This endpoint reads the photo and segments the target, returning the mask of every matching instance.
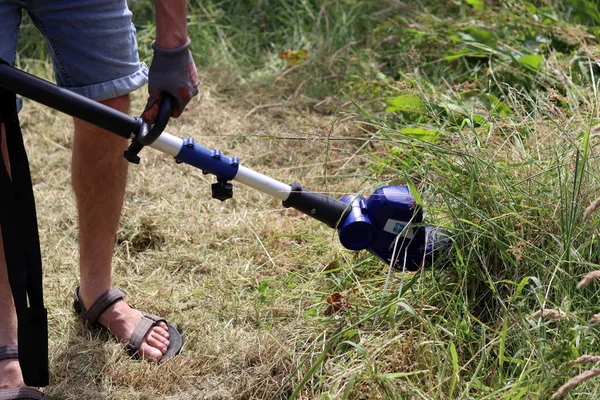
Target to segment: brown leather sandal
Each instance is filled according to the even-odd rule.
[[[159,322],[164,322],[167,324],[170,344],[166,352],[158,362],[161,363],[180,353],[183,346],[183,338],[179,331],[164,319],[158,316],[144,313],[142,311],[142,319],[135,328],[129,340],[125,345],[129,354],[134,357],[140,357],[139,350],[144,338],[151,329]],[[125,293],[119,289],[114,288],[110,289],[101,295],[92,305],[88,310],[84,308],[79,295],[79,286],[74,290],[74,301],[73,308],[83,322],[90,326],[100,328],[109,329],[98,323],[99,316],[108,308],[115,303],[122,300],[125,295]]]
[[[0,389],[0,400],[39,400],[43,399],[43,393],[36,389],[31,387],[19,387],[21,388]],[[8,345],[0,346],[0,360],[13,359],[18,359],[18,345],[14,344],[10,344]]]

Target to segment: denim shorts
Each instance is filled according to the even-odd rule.
[[[128,9],[126,0],[0,0],[0,57],[13,66],[15,62],[17,39],[23,9],[27,12],[35,25],[44,36],[52,59],[57,84],[72,91],[97,101],[115,98],[133,91],[147,83],[148,70],[145,64],[139,61],[135,29],[132,23],[132,12]]]

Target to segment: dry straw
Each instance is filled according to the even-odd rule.
[[[572,378],[566,383],[562,386],[553,394],[551,398],[553,400],[562,398],[563,396],[576,386],[596,376],[600,375],[600,368],[596,368],[589,370],[585,371],[578,375]]]
[[[557,392],[552,395],[551,399],[560,399],[567,393],[576,386],[600,374],[600,368],[595,368],[583,372],[580,374],[572,378],[557,390]],[[591,284],[595,280],[600,278],[600,270],[592,271],[585,275],[583,279],[577,284],[577,288],[585,287]],[[596,362],[600,361],[600,356],[588,355],[583,355],[569,362],[568,365],[578,365],[590,362]],[[584,220],[588,218],[594,210],[600,206],[600,197],[585,211]],[[594,324],[600,323],[600,314],[596,314],[590,319],[589,323]]]
[[[541,317],[545,319],[548,319],[556,321],[566,319],[568,318],[566,313],[564,311],[553,309],[545,309],[541,310],[538,310],[531,314],[531,318],[539,318]]]
[[[595,200],[585,209],[583,217],[583,222],[585,222],[589,219],[591,215],[600,205],[600,197]]]
[[[600,356],[590,355],[585,354],[581,356],[574,360],[569,361],[568,364],[569,366],[578,365],[590,362],[596,362],[600,361]]]
[[[592,281],[593,281],[600,278],[600,270],[596,270],[588,273],[584,277],[577,285],[577,289],[588,286]]]
[[[600,322],[600,314],[596,314],[592,316],[592,317],[589,321],[590,324],[599,324]]]

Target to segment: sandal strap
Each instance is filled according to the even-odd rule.
[[[0,346],[0,360],[11,359],[17,358],[18,360],[18,345],[16,344],[7,344],[9,345]]]
[[[150,314],[142,313],[142,318],[135,328],[130,337],[128,343],[127,341],[126,347],[130,355],[134,355],[138,352],[143,340],[147,334],[157,323],[162,321],[166,323],[166,320],[158,316]]]
[[[182,349],[184,341],[180,332],[163,318],[158,316],[142,312],[142,317],[139,323],[135,327],[129,340],[125,345],[126,349],[130,355],[136,357],[140,356],[139,351],[141,344],[148,333],[158,322],[164,322],[168,328],[170,344],[166,352],[158,363],[163,362],[178,354]],[[109,307],[116,302],[121,300],[125,295],[123,291],[115,288],[110,289],[101,295],[88,310],[85,309],[81,300],[80,301],[79,286],[74,290],[74,301],[73,306],[74,310],[79,316],[81,320],[89,325],[94,325],[105,329],[109,329],[96,322],[98,317]]]
[[[119,289],[115,288],[111,288],[98,297],[98,298],[88,310],[84,308],[79,295],[79,287],[75,288],[74,300],[74,307],[78,315],[86,322],[91,325],[95,324],[100,315],[114,303],[121,300],[125,295],[125,293]]]
[[[43,400],[43,393],[36,389],[29,387],[20,387],[22,388],[6,389],[0,389],[0,400],[13,400],[20,399],[39,400]]]

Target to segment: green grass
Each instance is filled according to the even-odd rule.
[[[415,185],[426,212],[426,222],[452,231],[452,252],[429,269],[411,275],[391,271],[368,254],[342,250],[331,232],[249,189],[238,188],[234,201],[222,205],[208,201],[208,191],[196,185],[203,175],[165,163],[162,157],[148,154],[148,163],[133,170],[115,261],[117,279],[142,305],[168,314],[186,329],[189,344],[181,358],[161,368],[128,361],[113,344],[86,340],[73,319],[64,318],[67,294],[76,281],[72,250],[75,246],[74,211],[65,176],[70,139],[64,118],[35,107],[24,116],[31,130],[54,125],[32,157],[34,174],[38,174],[41,222],[50,286],[47,292],[52,312],[53,382],[48,391],[51,397],[125,398],[516,399],[549,398],[566,380],[593,365],[571,366],[567,363],[584,354],[599,354],[599,329],[589,322],[600,299],[597,283],[578,290],[575,285],[586,272],[599,269],[598,215],[583,222],[583,210],[599,196],[598,140],[599,10],[593,1],[353,1],[221,1],[190,2],[189,30],[204,86],[199,102],[169,128],[240,157],[246,165],[285,181],[301,181],[309,188],[335,194],[366,192],[387,183]],[[31,27],[25,22],[19,65],[43,75],[48,72],[47,53]],[[154,30],[149,2],[132,1],[144,61]],[[351,305],[341,312],[326,316],[328,296],[341,292]],[[593,379],[570,392],[571,398],[597,398],[600,390]],[[308,58],[294,65],[279,57],[280,51],[308,49]],[[556,320],[531,316],[540,309],[560,310],[566,317]],[[157,173],[168,178],[157,182],[149,178]],[[142,93],[135,98],[138,111],[143,103]]]

